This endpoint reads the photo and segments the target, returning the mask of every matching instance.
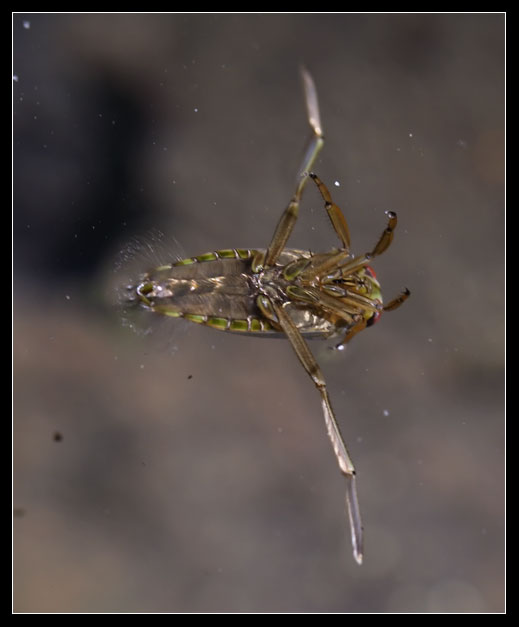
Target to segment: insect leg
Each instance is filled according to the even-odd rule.
[[[317,93],[313,79],[307,70],[303,68],[301,70],[308,120],[312,133],[305,151],[303,162],[298,172],[298,177],[295,192],[289,204],[282,215],[279,221],[267,251],[264,264],[268,266],[274,265],[285,246],[291,234],[298,217],[299,205],[303,190],[308,180],[307,173],[314,163],[324,143],[324,138],[320,118]]]
[[[406,287],[403,292],[398,296],[392,300],[386,305],[382,308],[385,312],[392,311],[398,308],[410,296],[410,292]]]
[[[386,228],[383,232],[376,245],[371,253],[373,257],[377,256],[385,252],[390,245],[393,239],[393,234],[397,224],[397,214],[392,211],[387,211],[386,214],[388,217],[388,223]]]
[[[264,264],[266,266],[273,266],[284,248],[298,218],[299,206],[299,198],[296,193],[292,198],[288,206],[283,213],[278,223],[266,254]]]
[[[317,186],[325,202],[325,207],[333,227],[342,244],[342,248],[348,252],[350,245],[350,238],[349,229],[344,215],[340,208],[333,202],[330,192],[325,185],[316,174],[310,172],[309,175]]]
[[[367,320],[363,317],[359,322],[349,329],[343,338],[339,343],[334,346],[330,347],[334,350],[344,350],[348,342],[356,335],[361,331],[366,328],[367,324]]]
[[[306,342],[292,320],[282,307],[274,301],[269,302],[280,326],[287,336],[300,362],[314,383],[321,396],[321,402],[328,434],[341,471],[347,480],[346,495],[346,500],[350,524],[354,559],[361,565],[363,556],[363,531],[356,491],[356,485],[355,468],[346,447],[331,405],[324,378],[318,365]]]
[[[343,350],[348,342],[358,333],[366,327],[368,321],[363,317],[359,322],[349,329],[342,340],[332,348],[336,350]],[[392,311],[398,308],[404,302],[405,302],[410,295],[410,292],[406,287],[403,292],[384,306],[382,310],[386,312]]]
[[[317,91],[312,77],[308,71],[303,67],[301,67],[301,72],[307,112],[307,117],[312,133],[305,148],[304,157],[298,172],[296,194],[300,197],[301,193],[307,182],[307,174],[312,168],[318,155],[324,144],[324,136],[320,117]]]
[[[393,238],[393,234],[397,224],[397,214],[391,211],[387,211],[388,221],[387,226],[382,233],[378,241],[372,251],[352,259],[340,267],[341,273],[344,277],[357,271],[370,263],[373,258],[385,252],[391,243]]]

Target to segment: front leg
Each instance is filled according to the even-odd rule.
[[[356,484],[355,469],[345,444],[332,408],[324,378],[318,365],[306,342],[295,324],[281,305],[272,300],[268,299],[270,317],[274,316],[277,323],[285,333],[291,344],[300,362],[314,383],[320,394],[325,423],[340,470],[347,480],[346,491],[346,500],[351,530],[353,553],[354,557],[358,564],[362,564],[363,554],[363,531],[356,490]],[[262,309],[266,310],[266,303],[264,299]]]
[[[330,348],[337,350],[344,350],[348,342],[357,334],[368,326],[370,326],[370,321],[363,316],[354,326],[350,327],[341,341],[336,345]],[[399,307],[404,302],[405,302],[410,295],[409,289],[405,288],[401,294],[389,302],[387,305],[383,306],[382,311],[387,312],[393,311]],[[371,324],[378,319],[378,316],[372,319]]]

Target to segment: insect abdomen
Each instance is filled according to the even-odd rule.
[[[264,319],[256,305],[257,292],[251,279],[251,259],[256,251],[248,249],[223,249],[188,258],[158,267],[144,275],[136,290],[142,304],[156,313],[175,318],[182,318],[220,330],[250,333],[275,331],[268,321]]]

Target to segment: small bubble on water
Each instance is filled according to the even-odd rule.
[[[337,179],[334,183],[334,184],[336,187],[340,187],[340,183]]]
[[[383,415],[387,417],[387,416],[391,415],[390,414],[389,410],[385,409],[383,411]]]

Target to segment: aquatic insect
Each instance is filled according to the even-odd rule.
[[[300,362],[319,392],[327,430],[341,471],[346,480],[346,501],[350,523],[354,558],[360,565],[363,557],[363,530],[357,497],[355,468],[348,452],[331,404],[324,377],[305,339],[342,337],[336,348],[341,350],[353,336],[378,320],[382,312],[394,310],[410,296],[408,289],[384,306],[379,283],[369,263],[390,246],[398,219],[394,212],[387,212],[387,224],[372,251],[356,257],[350,252],[350,235],[345,217],[333,200],[326,186],[311,169],[324,142],[316,89],[311,75],[303,68],[302,75],[308,119],[311,134],[298,175],[295,192],[280,219],[268,248],[241,248],[223,249],[169,263],[150,269],[126,287],[127,300],[150,312],[173,318],[182,318],[220,330],[266,337],[283,335],[288,339]],[[324,201],[324,207],[339,239],[339,246],[324,254],[285,247],[297,220],[302,193],[309,179],[315,183]]]

